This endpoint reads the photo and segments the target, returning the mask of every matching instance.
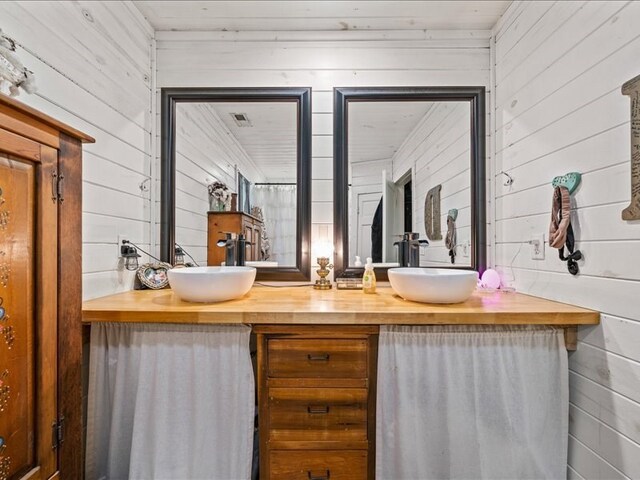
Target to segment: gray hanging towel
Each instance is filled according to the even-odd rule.
[[[581,259],[583,254],[578,250],[574,251],[574,233],[571,224],[570,216],[571,212],[570,194],[568,189],[563,186],[556,186],[553,193],[551,223],[549,229],[549,246],[559,250],[559,259],[567,262],[568,270],[573,276],[580,272],[577,261]],[[564,247],[566,246],[569,254],[566,258],[564,255]]]
[[[455,249],[457,241],[456,226],[454,218],[450,214],[447,217],[447,231],[445,239],[445,246],[449,251],[449,255],[451,259],[451,263],[454,264],[455,262],[455,256],[456,254]]]

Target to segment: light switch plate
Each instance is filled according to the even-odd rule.
[[[530,241],[531,255],[531,259],[538,260],[544,260],[545,256],[545,252],[544,233],[533,235]]]

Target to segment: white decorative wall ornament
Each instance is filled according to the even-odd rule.
[[[15,53],[16,49],[15,41],[3,34],[0,28],[0,93],[6,94],[12,96],[18,96],[20,87],[30,94],[36,92],[35,79],[32,72],[23,65]]]

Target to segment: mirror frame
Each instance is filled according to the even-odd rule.
[[[348,193],[348,102],[421,101],[460,101],[469,102],[471,110],[471,214],[471,266],[459,266],[453,265],[441,268],[473,269],[482,274],[487,265],[486,222],[486,118],[485,101],[486,89],[482,86],[455,86],[451,87],[334,87],[334,254],[335,277],[363,274],[363,267],[349,267],[349,216]],[[386,280],[388,267],[375,267],[377,279]]]
[[[176,107],[177,103],[234,102],[297,102],[297,164],[296,265],[291,267],[272,267],[258,268],[256,280],[266,280],[309,281],[311,272],[310,256],[311,246],[311,145],[312,134],[311,123],[311,88],[302,87],[228,88],[161,88],[161,154],[160,255],[162,261],[174,264],[174,249],[170,247],[175,244],[175,175]]]

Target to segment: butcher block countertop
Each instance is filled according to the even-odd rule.
[[[487,292],[475,292],[471,298],[464,303],[448,305],[425,304],[406,301],[396,295],[390,287],[378,285],[377,294],[366,294],[358,290],[335,290],[321,291],[308,287],[278,287],[254,286],[249,293],[242,298],[226,302],[203,304],[183,302],[170,289],[130,291],[83,302],[83,322],[96,322],[200,323],[251,324],[311,324],[366,325],[398,324],[413,325],[446,324],[530,324],[566,326],[599,323],[599,313],[578,307],[517,293]]]

